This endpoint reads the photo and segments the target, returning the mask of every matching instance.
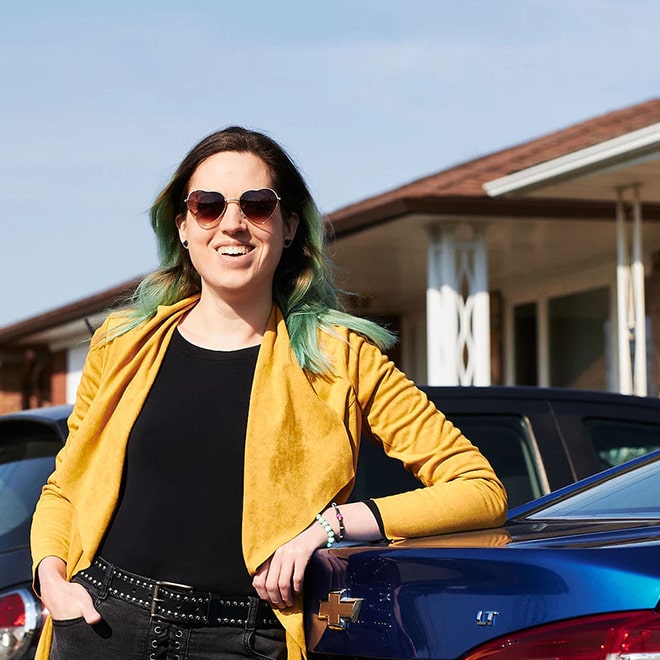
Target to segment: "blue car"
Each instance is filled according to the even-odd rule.
[[[581,481],[511,511],[507,524],[501,528],[396,542],[385,545],[352,545],[317,551],[306,575],[306,625],[310,652],[340,656],[379,658],[421,658],[475,660],[655,660],[660,659],[660,450]]]
[[[660,400],[598,392],[513,387],[471,388],[425,388],[431,399],[476,442],[493,464],[508,489],[510,503],[521,503],[617,463],[660,447]],[[446,628],[432,612],[421,607],[422,602],[443,602],[454,615],[453,604],[437,585],[447,581],[434,572],[447,545],[462,543],[464,547],[457,551],[464,565],[480,545],[503,542],[511,537],[515,526],[504,531],[442,537],[384,547],[369,546],[317,553],[310,579],[312,608],[307,617],[315,636],[309,638],[320,650],[349,655],[404,657],[426,654],[425,646],[436,648],[429,640],[420,641],[412,632],[433,637],[442,634],[442,643],[448,645]],[[0,660],[31,660],[46,612],[31,590],[31,560],[28,547],[31,516],[42,486],[53,468],[56,455],[67,436],[66,420],[71,411],[70,405],[0,415]],[[381,496],[420,486],[410,474],[365,440],[362,445],[354,497],[358,499]],[[345,588],[356,591],[358,587],[372,599],[386,586],[406,595],[403,601],[393,591],[389,600],[406,605],[399,615],[404,625],[391,623],[386,599],[374,614],[374,600],[366,601],[360,618],[353,624],[345,617],[338,619],[346,629],[337,635],[334,629],[335,615],[328,621],[316,617],[321,602],[338,601],[339,612],[347,608]],[[480,632],[479,640],[466,644],[466,648],[504,632],[505,609],[495,615],[497,608],[475,591],[480,624],[474,624],[476,613],[469,610],[464,640],[470,640],[468,633]],[[457,573],[448,589],[451,594],[469,593],[469,580],[480,574],[466,568],[464,575]],[[431,595],[413,603],[421,614],[407,607],[416,588],[427,589]],[[423,577],[428,563],[436,586],[426,586]],[[405,555],[411,557],[400,577],[396,562]],[[365,569],[358,561],[358,553],[371,558]],[[414,563],[416,587],[407,584]],[[341,576],[350,567],[350,586]],[[433,560],[419,559],[422,550]],[[328,562],[339,572],[329,573]],[[457,657],[453,655],[433,655],[425,657]],[[410,635],[410,646],[401,644]],[[470,543],[478,545],[472,550],[466,550]],[[375,567],[371,583],[369,571]]]
[[[45,615],[41,604],[35,597],[31,588],[31,560],[28,547],[31,517],[42,487],[54,467],[55,455],[61,448],[67,435],[66,420],[71,411],[71,406],[58,406],[14,413],[0,416],[0,660],[27,660],[34,657],[35,646]]]

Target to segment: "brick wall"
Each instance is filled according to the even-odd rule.
[[[50,400],[52,405],[59,405],[67,402],[67,351],[58,351],[52,355],[51,359],[50,392]]]
[[[45,349],[39,347],[4,351],[0,355],[0,414],[52,404],[51,393],[52,355]]]
[[[0,415],[22,409],[22,393],[23,371],[22,354],[17,356],[13,354],[2,354],[0,366]]]

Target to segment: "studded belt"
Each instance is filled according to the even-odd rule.
[[[194,627],[216,626],[244,627],[249,621],[251,604],[256,601],[256,615],[253,621],[256,628],[282,628],[269,605],[264,601],[255,597],[244,596],[240,597],[222,596],[208,592],[195,591],[193,587],[170,582],[153,580],[120,569],[98,557],[90,567],[77,573],[77,577],[98,588],[105,588],[108,594],[149,611],[153,617],[176,623],[188,624]]]

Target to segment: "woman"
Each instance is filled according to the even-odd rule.
[[[209,136],[191,150],[153,206],[150,218],[160,246],[161,268],[140,283],[128,312],[112,314],[93,338],[69,426],[70,434],[35,511],[32,533],[35,585],[52,617],[42,635],[37,658],[149,658],[300,657],[305,647],[300,600],[305,567],[314,550],[342,540],[361,541],[415,536],[499,525],[505,514],[505,492],[486,460],[381,352],[394,340],[386,329],[340,311],[325,255],[323,221],[299,172],[278,144],[261,134],[233,126]],[[426,487],[392,497],[346,504],[353,484],[359,439],[365,430],[392,456],[401,459]]]

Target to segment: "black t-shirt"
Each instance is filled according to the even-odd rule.
[[[245,437],[251,388],[259,346],[233,351],[213,351],[190,344],[176,331],[173,336],[157,376],[129,437],[118,507],[99,551],[104,559],[128,571],[156,579],[191,585],[198,589],[237,595],[255,595],[242,555],[241,533]]]

